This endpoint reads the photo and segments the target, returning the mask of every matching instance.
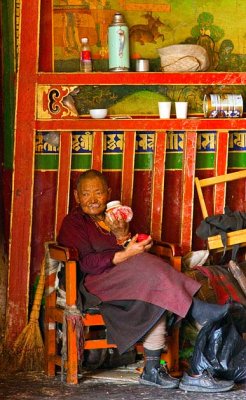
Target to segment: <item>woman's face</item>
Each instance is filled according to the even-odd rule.
[[[98,216],[104,213],[106,205],[110,198],[111,189],[107,188],[103,180],[98,177],[91,178],[85,179],[81,181],[78,188],[74,192],[76,201],[82,209],[84,213],[94,216]]]

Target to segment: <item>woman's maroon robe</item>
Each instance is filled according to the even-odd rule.
[[[85,274],[84,285],[88,292],[98,297],[101,301],[101,307],[107,326],[108,334],[117,345],[121,353],[142,337],[155,323],[166,310],[174,313],[180,317],[185,317],[190,307],[193,296],[200,287],[199,283],[186,276],[182,273],[178,272],[162,259],[147,252],[134,256],[119,264],[113,266],[112,262],[115,252],[123,250],[117,243],[115,236],[99,227],[92,218],[84,213],[79,207],[65,217],[58,236],[58,242],[62,245],[78,248],[79,254],[81,271]]]

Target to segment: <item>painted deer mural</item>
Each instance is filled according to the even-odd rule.
[[[159,32],[159,28],[164,26],[166,25],[162,22],[161,22],[159,17],[154,17],[152,16],[152,12],[147,12],[147,13],[143,15],[146,19],[147,20],[147,24],[137,24],[132,26],[129,31],[130,37],[133,40],[140,43],[142,46],[146,43],[156,43],[156,40],[160,38],[164,41],[164,34],[163,34]]]

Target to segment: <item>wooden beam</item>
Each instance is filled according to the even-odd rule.
[[[194,181],[195,173],[196,153],[197,133],[193,131],[185,132],[184,139],[183,161],[182,180],[182,203],[181,220],[180,243],[182,250],[183,254],[184,254],[190,251],[192,246],[192,235],[193,219],[194,197]]]
[[[54,71],[54,54],[53,47],[54,49],[53,42],[54,35],[53,28],[53,0],[41,0],[40,21],[40,27],[39,50],[40,48],[39,57],[39,71],[46,72],[50,72]]]
[[[104,136],[102,131],[98,131],[100,132],[94,132],[93,136],[92,155],[91,168],[100,171],[102,171],[103,159],[103,138]]]
[[[166,148],[166,132],[162,131],[157,131],[155,134],[154,163],[153,161],[152,187],[151,208],[150,232],[154,240],[161,240],[162,232],[163,203],[164,201],[164,190],[165,170]]]
[[[223,175],[207,178],[200,180],[200,185],[201,187],[205,187],[223,182],[227,182],[232,181],[239,179],[246,178],[246,169],[240,171],[238,171]]]
[[[227,170],[228,155],[229,131],[218,131],[216,137],[216,153],[215,172],[214,176],[218,176],[226,174]],[[220,214],[224,213],[225,202],[226,194],[226,182],[221,182],[214,186],[213,193],[214,201],[213,199],[214,209],[214,214]]]
[[[40,3],[38,0],[30,2],[22,2],[22,7],[20,27],[20,42],[19,69],[17,75],[16,109],[14,147],[13,179],[12,184],[11,227],[9,255],[9,272],[7,302],[6,339],[7,343],[12,343],[19,335],[27,323],[29,296],[30,243],[31,239],[32,213],[32,202],[34,171],[35,137],[36,74],[37,70],[38,52],[39,22],[39,7]]]
[[[71,162],[72,146],[72,133],[66,132],[66,134],[60,134],[59,157],[58,177],[57,184],[56,208],[55,229],[55,239],[59,231],[64,218],[68,212],[69,205],[70,189]]]
[[[136,132],[135,131],[131,132],[124,132],[124,138],[123,161],[122,169],[121,192],[121,200],[123,205],[126,205],[131,207],[132,203],[133,188],[134,176],[134,168],[135,154]]]

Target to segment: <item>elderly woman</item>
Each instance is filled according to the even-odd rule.
[[[130,239],[129,224],[123,219],[109,218],[105,212],[106,205],[110,198],[111,190],[108,186],[105,176],[96,170],[88,170],[79,176],[74,194],[78,206],[67,215],[64,220],[58,236],[58,242],[63,245],[77,248],[79,253],[79,266],[84,276],[83,284],[88,292],[93,295],[99,305],[107,327],[107,338],[109,342],[116,343],[120,353],[124,352],[142,338],[145,355],[145,366],[139,383],[167,388],[178,388],[179,380],[170,376],[164,368],[160,368],[160,358],[165,342],[165,312],[168,311],[175,314],[178,318],[184,318],[188,313],[202,326],[209,320],[223,316],[227,311],[228,306],[209,305],[193,298],[194,294],[198,291],[200,284],[174,269],[161,258],[148,253],[153,241],[150,236],[145,240],[137,242],[137,234]],[[233,382],[215,381],[206,375],[194,376],[185,375],[182,380],[181,388],[191,390],[222,391],[229,390],[233,386]]]

